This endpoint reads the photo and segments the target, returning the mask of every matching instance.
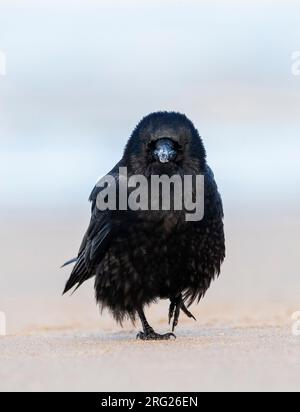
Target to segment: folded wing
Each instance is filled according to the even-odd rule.
[[[114,226],[112,222],[112,210],[101,211],[96,207],[97,197],[102,189],[96,186],[93,190],[89,200],[92,202],[92,214],[90,223],[87,231],[85,235],[78,253],[78,257],[67,262],[64,266],[76,262],[72,272],[63,292],[64,294],[76,286],[75,291],[87,280],[95,275],[95,267],[100,264],[106,253],[109,247],[112,237]],[[117,178],[118,165],[109,173]]]

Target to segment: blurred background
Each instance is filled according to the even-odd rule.
[[[0,0],[0,51],[6,55],[6,76],[0,76],[0,251],[0,309],[6,313],[9,333],[69,326],[102,325],[94,303],[92,282],[72,297],[60,297],[69,269],[59,270],[61,263],[75,255],[89,220],[88,196],[99,176],[106,174],[121,157],[124,146],[134,127],[144,115],[156,110],[173,110],[183,112],[194,122],[205,142],[209,162],[214,170],[224,202],[226,218],[227,258],[222,274],[198,309],[201,321],[215,316],[214,321],[231,322],[234,316],[242,312],[244,318],[270,322],[280,315],[288,323],[299,302],[300,166],[300,77],[292,74],[292,53],[300,49],[300,7],[297,1],[169,0],[102,0],[68,1]],[[117,328],[106,314],[105,328]],[[153,309],[164,319],[159,307]]]

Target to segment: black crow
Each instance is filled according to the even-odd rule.
[[[160,299],[170,299],[169,319],[173,332],[178,323],[181,311],[189,317],[195,319],[187,308],[195,301],[199,302],[205,294],[214,278],[219,275],[221,264],[225,257],[225,247],[222,200],[215,182],[213,173],[207,164],[206,153],[201,137],[191,121],[184,115],[173,112],[159,112],[148,115],[140,122],[133,132],[126,146],[123,157],[109,175],[116,179],[116,186],[120,185],[120,168],[127,168],[128,177],[141,174],[149,181],[153,175],[181,176],[204,176],[204,217],[198,221],[187,221],[184,211],[171,208],[167,210],[122,210],[119,197],[116,210],[101,210],[98,206],[97,200],[105,188],[99,184],[95,187],[90,197],[92,204],[92,217],[77,257],[66,264],[76,263],[63,293],[80,285],[91,277],[95,277],[95,289],[96,299],[101,308],[108,308],[119,323],[128,317],[134,322],[138,314],[144,330],[138,334],[138,338],[145,340],[169,339],[176,336],[172,333],[158,335],[147,322],[144,312],[146,306]]]

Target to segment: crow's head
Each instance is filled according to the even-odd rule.
[[[201,139],[198,132],[191,121],[183,114],[172,112],[158,112],[149,115],[142,119],[132,134],[125,149],[123,161],[126,165],[133,173],[146,175],[155,174],[198,173],[204,169],[206,161],[206,153]]]

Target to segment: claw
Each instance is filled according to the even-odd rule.
[[[180,314],[180,310],[182,310],[185,314],[187,316],[190,318],[194,319],[196,322],[196,319],[193,314],[189,311],[185,305],[181,295],[179,295],[175,298],[171,299],[171,301],[169,309],[169,325],[174,317],[172,328],[173,333],[175,329],[178,324]]]
[[[182,300],[181,305],[181,310],[190,318],[194,319],[196,322],[197,320],[193,314],[188,310]]]
[[[176,339],[176,337],[174,333],[168,333],[161,335],[153,331],[153,332],[145,334],[144,332],[139,332],[137,335],[137,340],[149,341],[152,340],[171,340],[171,338]]]

